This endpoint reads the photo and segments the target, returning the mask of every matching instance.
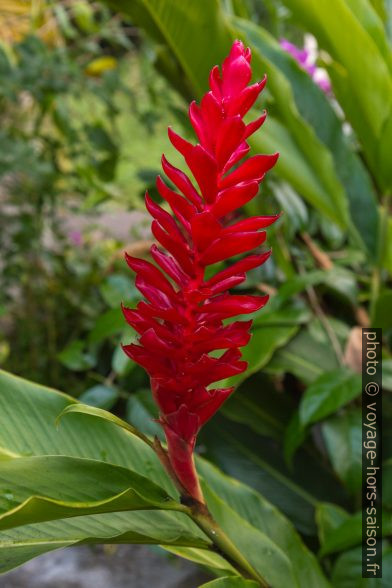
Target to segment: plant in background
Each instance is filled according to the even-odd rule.
[[[309,75],[318,86],[327,94],[331,94],[331,85],[326,71],[316,66],[316,53],[317,43],[313,36],[307,35],[303,49],[301,49],[286,39],[281,39],[280,42],[281,47],[294,58],[297,62]]]
[[[158,177],[157,184],[159,192],[172,208],[174,217],[146,195],[146,206],[153,217],[152,232],[166,252],[153,245],[150,252],[156,264],[127,255],[127,263],[137,273],[136,285],[147,301],[141,300],[135,310],[123,307],[126,320],[140,335],[138,344],[124,345],[124,351],[149,372],[153,394],[160,411],[159,421],[166,435],[167,449],[163,447],[157,437],[153,440],[117,417],[98,408],[62,400],[58,406],[60,417],[74,412],[97,417],[126,429],[154,451],[180,494],[181,500],[177,501],[150,480],[129,470],[115,468],[106,462],[109,449],[100,450],[100,459],[81,463],[77,459],[64,457],[28,458],[24,465],[12,449],[0,449],[7,462],[0,469],[0,485],[8,479],[17,506],[9,511],[0,498],[0,531],[22,524],[31,505],[34,513],[28,515],[30,523],[47,521],[64,517],[136,510],[166,510],[187,515],[203,534],[190,539],[180,518],[175,521],[175,537],[147,541],[208,549],[211,566],[254,581],[251,585],[267,587],[276,573],[274,565],[265,570],[265,562],[259,562],[259,548],[250,554],[226,526],[233,516],[229,508],[222,525],[222,513],[213,508],[216,500],[208,487],[205,500],[195,467],[193,453],[198,432],[235,388],[209,387],[214,383],[244,371],[248,365],[241,358],[240,348],[249,342],[251,320],[230,322],[233,317],[259,310],[266,304],[268,297],[229,293],[230,289],[244,282],[247,271],[264,263],[269,258],[270,251],[248,255],[226,267],[206,274],[209,267],[250,251],[264,243],[266,235],[262,229],[272,224],[279,216],[256,216],[233,221],[232,213],[256,196],[265,174],[276,162],[278,155],[256,155],[243,160],[250,150],[246,139],[264,123],[266,114],[247,124],[242,120],[264,87],[266,80],[251,85],[251,52],[236,40],[220,71],[216,65],[210,74],[210,91],[202,98],[200,108],[193,101],[189,114],[199,141],[196,147],[169,129],[170,140],[183,156],[199,186],[198,190],[187,175],[170,164],[163,155],[163,170],[179,192],[172,190]],[[142,473],[154,471],[151,460],[137,443],[131,451],[126,436],[117,453],[126,455],[127,464],[137,455]],[[21,465],[24,475],[29,467],[33,468],[33,501],[26,497],[32,491],[20,484]],[[93,484],[83,495],[83,501],[73,502],[79,486],[63,480],[69,475],[78,477],[82,486]],[[130,540],[146,541],[135,523],[127,530]],[[58,474],[63,478],[61,486],[67,489],[60,497],[52,485]],[[45,475],[36,477],[41,466],[45,468],[51,480]],[[93,537],[108,537],[96,527]],[[8,394],[3,398],[4,412],[8,411]],[[153,513],[151,513],[151,533],[155,535]],[[245,525],[242,532],[245,539],[249,531]],[[45,479],[46,489],[40,486],[40,479]],[[242,579],[237,578],[236,585],[243,586]],[[141,529],[147,533],[146,520]]]
[[[75,267],[67,267],[67,255],[70,249],[64,228],[64,215],[68,216],[81,199],[103,187],[98,161],[109,157],[108,148],[100,148],[93,134],[104,133],[102,117],[93,122],[85,117],[71,117],[73,98],[92,90],[90,81],[65,49],[49,49],[38,37],[29,36],[7,50],[0,48],[0,92],[1,114],[0,149],[1,216],[0,221],[0,247],[7,251],[1,261],[0,302],[7,310],[7,324],[4,328],[7,338],[13,341],[13,353],[8,356],[5,366],[36,379],[44,379],[53,384],[59,381],[57,353],[70,332],[61,317],[69,313],[83,322],[79,299],[75,305],[66,285],[70,272],[75,276]],[[29,300],[29,311],[20,303],[21,299]],[[40,354],[38,350],[44,346],[48,354]],[[90,276],[92,276],[94,262],[90,261]],[[24,337],[17,336],[23,329]],[[98,166],[93,172],[95,160]]]
[[[162,92],[160,82],[140,45],[137,31],[103,5],[74,0],[63,2],[24,3],[23,12],[12,2],[4,13],[15,11],[13,22],[20,25],[17,34],[0,12],[0,30],[9,30],[10,44],[0,44],[0,246],[5,252],[0,261],[0,364],[12,372],[53,386],[70,388],[76,397],[85,391],[105,408],[111,407],[133,387],[128,381],[120,391],[119,370],[132,371],[132,367],[123,355],[118,341],[124,328],[117,293],[119,283],[128,281],[124,269],[116,260],[118,248],[123,245],[124,233],[111,240],[106,239],[107,230],[98,239],[93,229],[105,224],[101,216],[111,210],[114,201],[129,209],[141,204],[143,182],[133,181],[129,191],[129,172],[142,175],[138,161],[143,160],[144,143],[134,132],[134,125],[151,136],[162,116],[175,102],[170,91]],[[83,243],[72,225],[85,226]],[[102,394],[91,396],[90,388],[98,383]],[[116,378],[115,386],[107,386],[105,394],[102,384],[112,379]],[[121,125],[126,116],[127,125]]]
[[[356,588],[361,564],[361,471],[360,348],[360,324],[383,327],[383,388],[392,390],[392,327],[391,316],[392,225],[390,215],[390,161],[391,57],[386,3],[363,0],[360,12],[350,0],[283,0],[289,11],[278,2],[200,0],[184,9],[182,0],[141,0],[136,3],[107,0],[131,18],[132,27],[164,76],[187,104],[191,96],[202,97],[211,65],[221,61],[233,39],[240,38],[252,51],[252,70],[257,79],[268,73],[268,89],[247,116],[257,118],[268,105],[268,125],[248,140],[257,154],[279,150],[282,158],[263,184],[265,199],[254,198],[245,205],[245,215],[271,214],[283,208],[289,222],[272,225],[267,238],[275,253],[269,263],[249,271],[246,281],[237,285],[235,294],[274,293],[267,307],[253,315],[252,338],[241,351],[248,370],[210,388],[240,387],[200,431],[195,462],[204,498],[214,519],[252,566],[273,587]],[[151,395],[144,368],[129,360],[118,345],[111,364],[107,352],[110,344],[128,340],[122,329],[128,329],[119,309],[120,299],[133,308],[140,299],[139,292],[130,295],[129,278],[116,263],[116,273],[99,285],[108,310],[103,315],[87,291],[84,298],[94,325],[87,346],[80,340],[66,350],[62,359],[75,366],[89,363],[90,351],[95,354],[95,373],[104,384],[86,392],[80,400],[116,411],[145,434],[145,443],[110,424],[119,420],[114,415],[76,403],[73,399],[0,372],[0,571],[4,571],[56,546],[90,542],[151,542],[207,567],[218,576],[235,573],[216,545],[210,526],[203,532],[194,525],[195,510],[178,501],[176,490],[151,447],[167,457],[153,437],[164,435]],[[301,47],[309,32],[316,40],[333,88],[333,100],[318,87],[303,68],[278,42],[283,36]],[[388,435],[392,425],[391,395],[384,394],[384,453],[383,532],[388,535],[392,521],[391,450]],[[61,387],[76,396],[93,372],[88,367]],[[387,584],[392,572],[392,544],[387,536],[383,539],[384,580]],[[237,577],[215,581],[214,587],[251,586]],[[87,413],[65,418],[57,432],[52,423],[65,406],[67,412]],[[226,266],[223,260],[206,268],[206,281]],[[144,167],[143,157],[137,162],[137,142],[131,129],[133,165]],[[72,275],[62,290],[74,294]],[[24,330],[32,323],[26,320],[21,331],[28,342],[31,338]],[[169,283],[176,293],[182,288],[168,276]],[[184,236],[188,234],[178,220],[172,219]],[[206,353],[217,359],[225,349]],[[229,224],[239,220],[235,212],[235,218],[221,219]],[[98,266],[109,267],[103,255]],[[155,201],[158,197],[155,189],[148,192]],[[166,351],[151,352],[161,359]],[[224,319],[224,328],[235,318]],[[143,32],[150,38],[144,45]],[[164,319],[151,318],[161,325]]]
[[[361,327],[370,325],[383,328],[383,387],[392,391],[392,316],[390,310],[392,298],[391,146],[392,128],[390,121],[392,93],[390,15],[386,2],[362,1],[360,11],[350,0],[290,0],[256,3],[265,10],[255,15],[253,0],[231,2],[200,0],[193,10],[184,11],[181,0],[154,2],[142,0],[136,7],[113,0],[109,3],[125,13],[145,32],[155,49],[156,67],[188,101],[190,86],[193,94],[201,98],[209,65],[219,61],[228,43],[238,37],[251,48],[253,73],[260,78],[265,71],[270,79],[264,102],[269,108],[268,126],[250,139],[251,147],[259,152],[280,151],[281,159],[263,186],[268,198],[262,211],[269,214],[284,208],[288,222],[273,227],[268,236],[275,256],[258,271],[251,272],[245,286],[264,292],[276,291],[271,303],[253,320],[253,337],[242,352],[250,367],[230,382],[241,386],[199,434],[201,451],[228,474],[249,484],[285,513],[318,555],[334,586],[355,586],[361,557],[361,538],[355,523],[360,519],[361,490],[360,397]],[[280,39],[287,38],[301,48],[310,35],[316,40],[322,66],[329,76],[333,95],[324,93],[294,57],[282,48]],[[392,413],[389,396],[384,395],[384,472],[391,468],[391,452],[388,442]],[[384,518],[390,520],[392,513],[391,491],[384,490]],[[247,213],[262,215],[259,198],[245,205]],[[391,574],[392,557],[383,559]],[[391,550],[390,542],[385,539],[385,555]],[[261,106],[256,102],[253,109],[255,118]],[[390,476],[384,486],[390,488]]]
[[[40,33],[47,29],[47,20],[30,25],[30,33],[24,30],[17,43],[0,45],[0,208],[0,248],[7,251],[0,261],[0,323],[0,340],[4,341],[5,349],[2,364],[12,371],[52,385],[70,381],[76,395],[78,384],[76,378],[62,368],[57,355],[67,342],[88,329],[103,309],[97,290],[105,263],[91,248],[72,246],[66,226],[82,209],[96,212],[97,205],[113,196],[113,188],[120,152],[115,126],[119,112],[115,103],[119,96],[130,96],[121,79],[120,54],[125,54],[121,26],[112,22],[108,9],[97,9],[88,23],[75,17],[71,37],[64,29],[64,18],[57,21],[47,5],[45,9],[56,31],[56,36],[50,39]],[[105,38],[105,50],[118,53],[117,68],[113,71],[96,67],[92,76],[91,67],[103,52],[99,42]],[[83,298],[95,299],[89,310],[83,304]],[[26,23],[29,10],[35,7],[26,5]],[[74,15],[68,3],[69,20]],[[61,3],[57,3],[56,12],[62,11]],[[14,7],[16,23],[19,7]],[[21,300],[28,300],[28,310]],[[43,348],[48,351],[45,355],[38,351]],[[31,34],[32,28],[37,28],[37,34]],[[126,51],[132,46],[129,40]]]
[[[198,432],[235,388],[209,388],[213,383],[243,372],[248,365],[241,358],[240,348],[249,342],[251,321],[238,321],[227,324],[226,319],[256,311],[266,304],[268,296],[230,294],[228,290],[246,281],[246,271],[261,265],[268,259],[270,252],[250,255],[206,278],[206,271],[208,267],[258,247],[265,241],[266,233],[261,230],[274,222],[278,216],[257,216],[230,223],[230,215],[257,195],[265,174],[276,162],[278,155],[256,155],[243,161],[249,150],[247,140],[264,122],[266,114],[247,124],[242,120],[264,87],[266,80],[251,85],[251,52],[237,40],[223,63],[221,75],[217,66],[211,71],[209,92],[204,95],[199,108],[195,102],[190,105],[189,116],[199,141],[196,147],[169,129],[169,137],[174,147],[181,153],[198,184],[199,190],[195,188],[189,177],[162,157],[163,170],[180,193],[170,189],[159,176],[156,188],[174,212],[174,218],[146,194],[146,207],[153,218],[152,231],[158,242],[166,249],[166,254],[155,245],[151,246],[151,254],[157,265],[126,255],[127,263],[137,273],[136,286],[148,301],[140,301],[135,310],[123,307],[126,321],[140,334],[138,343],[123,346],[127,355],[146,369],[150,376],[152,391],[160,412],[159,421],[165,431],[171,468],[182,490],[183,495],[204,503],[193,460],[193,453]],[[219,350],[225,350],[219,354],[209,355]]]

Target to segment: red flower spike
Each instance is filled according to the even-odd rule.
[[[240,321],[224,324],[225,319],[259,310],[266,304],[268,297],[232,294],[228,291],[245,280],[246,272],[264,263],[271,251],[248,255],[206,280],[204,267],[253,250],[264,242],[266,235],[262,230],[275,222],[280,215],[253,217],[227,225],[225,218],[255,197],[265,173],[276,163],[278,155],[256,155],[241,162],[250,149],[246,139],[262,126],[266,113],[246,125],[242,119],[252,106],[265,85],[266,79],[251,85],[251,52],[236,40],[222,66],[222,74],[216,65],[210,73],[210,91],[205,94],[199,107],[194,101],[190,106],[189,116],[199,142],[196,146],[169,129],[169,138],[174,147],[180,152],[192,173],[194,181],[162,157],[162,168],[176,190],[169,188],[161,178],[157,178],[158,191],[171,208],[174,217],[146,195],[146,207],[153,218],[152,231],[158,242],[167,252],[161,251],[155,244],[151,248],[151,255],[155,264],[126,255],[127,262],[136,274],[136,285],[148,301],[139,303],[136,309],[123,308],[124,317],[139,335],[138,343],[124,346],[125,353],[147,370],[150,377],[153,396],[159,408],[159,419],[166,436],[170,465],[183,492],[199,502],[204,502],[194,464],[193,454],[197,435],[202,425],[213,415],[232,392],[233,388],[210,388],[211,384],[244,371],[248,365],[241,358],[240,348],[249,342],[251,321]]]

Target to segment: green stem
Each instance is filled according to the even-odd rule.
[[[259,583],[262,588],[268,588],[268,583],[258,573],[245,558],[226,534],[223,530],[213,518],[205,505],[200,503],[197,503],[189,508],[188,514],[196,524],[212,541],[218,553],[222,556],[246,579],[251,579]]]

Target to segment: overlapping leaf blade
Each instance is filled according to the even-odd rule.
[[[165,491],[157,490],[165,503],[166,492],[176,497],[175,490],[150,448],[133,435],[112,424],[84,414],[67,415],[58,431],[54,424],[57,416],[66,406],[75,402],[70,397],[10,375],[0,371],[0,445],[5,453],[44,456],[49,453],[86,458],[91,467],[96,467],[89,460],[106,461],[97,468],[125,466],[163,487]],[[207,546],[202,532],[182,513],[151,510],[145,511],[103,513],[20,526],[0,532],[0,550],[3,555],[2,572],[34,556],[59,547],[86,542],[141,542],[177,546],[184,557],[195,558],[200,549]],[[219,520],[223,528],[244,554],[251,550],[251,562],[263,574],[272,561],[281,562],[271,575],[273,588],[287,587],[287,577],[293,578],[293,585],[306,588],[307,584],[301,579],[294,547],[302,554],[301,570],[317,578],[318,586],[327,586],[326,581],[314,558],[305,547],[287,519],[255,492],[229,478],[202,460],[197,462],[203,476],[206,495],[214,514]],[[10,464],[23,460],[60,460],[65,458],[21,457],[10,457],[2,461],[4,474],[19,466]],[[110,480],[100,490],[99,499],[110,491]],[[212,556],[212,567],[222,570],[222,561]],[[48,477],[56,475],[54,471],[43,476],[41,483],[43,491]],[[8,478],[8,499],[12,493],[12,476]],[[116,472],[121,472],[120,478],[131,476],[120,467]],[[20,495],[18,501],[29,493],[28,484],[24,496]],[[258,511],[264,512],[265,517],[259,519]],[[263,520],[275,529],[273,533]],[[83,476],[79,484],[83,488]],[[227,499],[232,491],[231,502]],[[187,546],[192,548],[188,555]]]
[[[245,43],[250,45],[258,57],[254,67],[269,71],[269,89],[273,94],[281,118],[290,130],[292,136],[307,157],[314,172],[326,175],[325,182],[330,182],[329,198],[325,205],[334,207],[334,211],[344,219],[348,202],[352,220],[359,232],[355,237],[366,242],[369,255],[374,257],[377,244],[378,222],[376,195],[368,172],[353,148],[352,144],[343,132],[342,124],[325,94],[289,54],[283,51],[277,41],[263,28],[241,19],[233,19],[233,26],[243,37]],[[263,141],[262,132],[255,141]]]
[[[0,469],[0,530],[28,524],[91,514],[122,511],[159,509],[164,510],[183,510],[180,504],[154,483],[130,470],[102,462],[81,458],[72,458],[64,456],[44,456],[40,457],[17,458],[3,463]],[[12,487],[12,498],[3,490]],[[10,509],[10,503],[16,505]]]
[[[304,451],[297,455],[293,468],[289,468],[285,462],[282,450],[275,440],[255,433],[248,427],[218,416],[205,432],[202,439],[207,451],[207,455],[229,475],[246,482],[268,499],[290,518],[301,532],[310,535],[315,534],[314,511],[319,501],[333,500],[339,504],[346,505],[347,497],[328,469],[311,453]]]
[[[41,554],[60,548],[78,544],[115,543],[131,543],[173,545],[197,547],[204,544],[204,538],[202,533],[194,524],[191,532],[182,533],[178,523],[178,516],[175,521],[169,513],[157,511],[147,512],[129,512],[84,516],[24,526],[0,532],[0,573],[3,573]],[[189,524],[184,515],[184,525]]]
[[[357,133],[367,160],[381,188],[387,189],[391,184],[390,147],[392,140],[391,112],[392,106],[392,80],[390,72],[390,50],[385,39],[380,42],[380,25],[373,26],[374,12],[370,7],[363,7],[361,2],[357,11],[357,3],[340,0],[285,0],[285,4],[289,7],[300,23],[316,36],[321,46],[329,52],[333,60],[329,70],[333,83],[333,89],[348,119]],[[384,50],[389,54],[386,58]],[[381,42],[383,49],[379,50]]]
[[[244,484],[234,481],[208,462],[202,461],[200,465],[200,470],[204,478],[208,481],[208,485],[205,489],[208,503],[215,517],[234,541],[240,541],[243,533],[245,534],[243,545],[247,544],[247,554],[254,558],[254,566],[263,573],[272,586],[278,586],[274,574],[281,573],[286,587],[288,583],[288,578],[292,578],[291,586],[326,588],[329,584],[323,575],[316,559],[304,546],[299,536],[295,531],[291,523],[273,506],[259,494]],[[279,557],[284,568],[280,570],[268,570],[268,565],[272,565]],[[264,542],[264,552],[262,543],[257,539],[262,533],[271,543]],[[282,574],[283,569],[287,570],[288,576]],[[242,521],[246,521],[249,526],[245,525]],[[252,537],[254,542],[252,546]]]

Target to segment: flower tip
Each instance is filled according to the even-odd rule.
[[[141,260],[137,258],[130,255],[125,251],[125,259],[128,266],[136,273],[138,270],[139,269]]]
[[[231,51],[232,50],[239,50],[241,53],[245,53],[245,48],[243,42],[239,39],[235,39],[232,45]]]

